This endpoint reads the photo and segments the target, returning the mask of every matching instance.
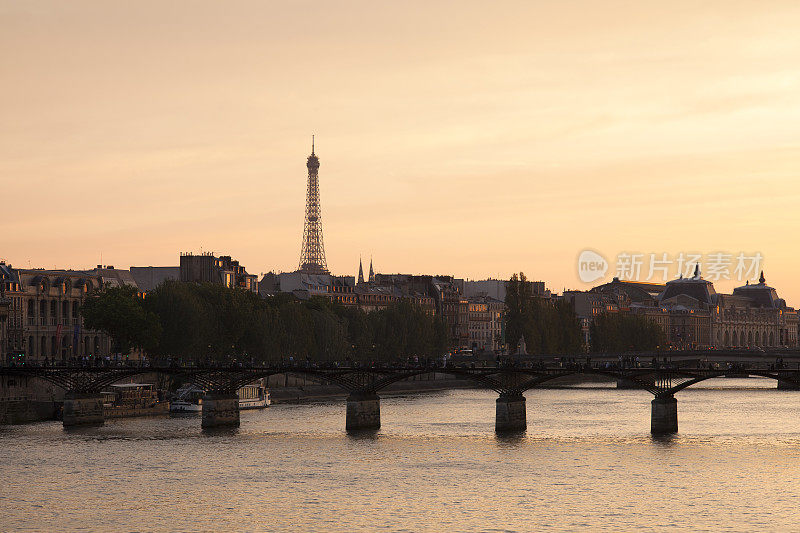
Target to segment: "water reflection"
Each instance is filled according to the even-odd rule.
[[[661,434],[659,435],[651,434],[651,439],[654,444],[658,444],[662,447],[667,448],[671,447],[675,445],[679,442],[678,434],[672,433],[674,434]]]
[[[355,441],[373,441],[378,439],[380,430],[378,427],[373,429],[350,429],[346,430],[346,434],[349,439]]]
[[[240,427],[232,426],[221,426],[217,427],[207,427],[201,428],[202,434],[205,436],[210,436],[214,437],[223,436],[237,436],[240,432]]]
[[[528,392],[528,430],[502,436],[494,432],[495,394],[466,389],[443,394],[382,398],[381,430],[346,432],[344,402],[309,403],[241,413],[241,427],[202,430],[200,416],[189,417],[112,420],[102,427],[65,429],[57,422],[8,427],[0,431],[0,455],[5,480],[0,486],[0,531],[145,530],[149,531],[274,530],[349,532],[409,530],[413,531],[652,530],[656,523],[689,530],[793,530],[800,521],[800,481],[791,465],[800,462],[800,393],[714,388],[681,391],[678,400],[680,435],[650,436],[650,394],[634,391],[588,388],[541,390]]]
[[[511,432],[495,433],[495,441],[501,446],[512,447],[517,446],[523,443],[527,440],[527,430],[521,430],[523,431]]]

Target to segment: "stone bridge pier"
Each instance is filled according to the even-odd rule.
[[[678,431],[677,401],[672,395],[662,397],[658,396],[651,401],[651,433],[655,435],[661,435],[675,433],[679,432]]]
[[[201,428],[229,427],[238,427],[240,423],[239,398],[237,394],[224,392],[208,391],[202,398],[201,411],[202,415]]]
[[[346,416],[346,430],[359,430],[376,429],[380,428],[381,423],[380,418],[380,397],[373,391],[358,391],[350,394],[347,399]]]
[[[777,390],[800,390],[800,374],[793,373],[789,374],[779,373],[778,375]],[[779,379],[782,377],[790,378],[792,380],[785,380]]]
[[[526,399],[521,392],[517,393],[501,393],[499,398],[496,401],[496,423],[495,428],[497,432],[506,432],[523,431],[527,428],[526,415]]]
[[[65,397],[63,408],[62,418],[64,427],[85,426],[102,426],[104,422],[103,404],[102,395],[95,393],[90,393],[68,392]]]

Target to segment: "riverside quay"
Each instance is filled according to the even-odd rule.
[[[101,389],[120,380],[146,373],[159,373],[191,383],[206,391],[202,403],[202,428],[239,426],[239,405],[236,390],[249,383],[276,374],[291,374],[338,386],[347,392],[346,430],[378,429],[381,424],[379,391],[393,383],[429,373],[446,374],[473,382],[476,387],[497,392],[495,427],[497,432],[522,431],[527,427],[525,391],[550,385],[559,378],[586,375],[600,376],[617,382],[617,388],[638,388],[652,393],[651,432],[656,435],[678,432],[677,402],[675,394],[688,387],[711,378],[756,376],[775,379],[778,389],[800,390],[800,352],[697,351],[626,354],[566,357],[554,362],[554,356],[529,356],[524,359],[501,361],[491,366],[478,366],[474,363],[454,366],[333,366],[329,367],[282,365],[254,367],[232,366],[183,367],[179,366],[60,366],[14,365],[0,367],[0,376],[22,376],[49,381],[66,391],[63,409],[64,427],[104,424]]]

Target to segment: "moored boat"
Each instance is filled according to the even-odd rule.
[[[270,397],[269,392],[264,385],[263,377],[255,383],[241,387],[237,392],[239,397],[239,409],[249,409],[264,408],[270,404]]]
[[[170,404],[170,411],[174,413],[189,412],[200,412],[202,409],[202,401],[205,391],[197,386],[190,384],[186,384],[177,390]],[[262,379],[255,383],[241,387],[237,392],[239,399],[239,409],[251,409],[264,408],[270,404],[270,399],[269,392],[264,385],[264,380]]]

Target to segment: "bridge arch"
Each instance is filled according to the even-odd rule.
[[[684,375],[689,379],[661,392],[657,393],[657,396],[670,396],[696,384],[711,379],[732,375],[731,369],[725,369],[706,373],[702,375],[697,375],[687,371]],[[751,376],[757,376],[772,379],[779,382],[786,382],[800,387],[800,374],[793,372],[787,372],[783,374],[779,372],[773,372],[761,370],[744,370],[740,372],[742,377]]]
[[[56,386],[66,391],[72,390],[72,382],[66,375],[59,373],[48,373],[44,374],[38,373],[34,374],[25,370],[25,367],[15,367],[0,367],[0,376],[5,376],[9,377],[13,376],[33,378],[38,378]]]

